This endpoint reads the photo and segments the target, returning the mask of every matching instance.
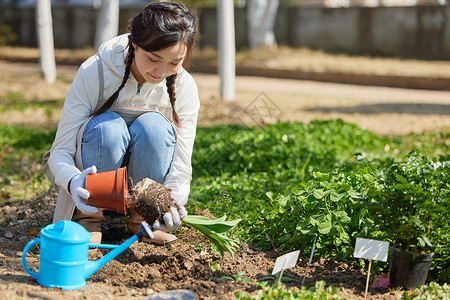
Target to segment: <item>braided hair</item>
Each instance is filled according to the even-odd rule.
[[[141,12],[131,19],[128,26],[129,38],[128,45],[129,51],[127,56],[125,72],[120,86],[110,97],[103,106],[92,113],[95,116],[108,111],[117,99],[120,91],[125,85],[129,77],[134,56],[135,49],[133,44],[147,52],[151,52],[158,51],[182,42],[186,45],[187,50],[183,65],[184,69],[189,69],[192,49],[195,43],[197,35],[197,20],[187,7],[182,4],[174,2],[152,2],[145,7]],[[175,84],[177,76],[176,73],[166,78],[166,85],[172,110],[174,124],[179,127],[179,118],[175,110],[176,95],[175,90]]]

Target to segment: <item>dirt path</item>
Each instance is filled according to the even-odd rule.
[[[450,127],[450,91],[415,90],[383,87],[363,86],[296,80],[240,76],[236,80],[236,100],[232,103],[237,107],[233,109],[252,107],[252,102],[260,102],[264,99],[278,108],[278,114],[271,116],[268,120],[309,122],[315,119],[341,119],[347,122],[355,123],[375,133],[383,135],[398,135],[428,131],[435,131]],[[218,91],[220,87],[220,78],[214,75],[200,74],[193,74],[199,85],[202,101],[211,105],[210,109],[217,105]],[[209,114],[208,110],[203,108],[204,116],[200,115],[200,120]]]
[[[231,102],[219,100],[220,78],[216,75],[197,73],[193,75],[198,84],[202,106],[198,122],[204,125],[218,123],[243,122],[249,125],[254,124],[254,116],[249,116],[258,107],[265,105],[259,113],[264,122],[284,121],[288,120],[292,121],[309,122],[315,119],[339,119],[357,124],[375,133],[383,135],[398,135],[428,131],[436,131],[450,128],[450,91],[419,90],[329,83],[297,80],[242,76],[236,77],[236,100]],[[58,78],[56,84],[50,85],[41,80],[39,66],[32,63],[13,63],[0,60],[0,95],[11,93],[21,93],[27,101],[63,98],[77,69],[75,66],[57,66]],[[45,111],[25,110],[20,112],[10,111],[0,113],[0,122],[6,124],[40,123],[45,122],[54,127],[59,117],[58,113],[50,116]],[[269,113],[268,108],[273,111],[265,117],[265,114]]]

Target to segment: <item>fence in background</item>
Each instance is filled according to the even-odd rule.
[[[376,7],[327,8],[323,7],[294,7],[280,6],[275,25],[275,35],[278,43],[294,47],[305,47],[327,51],[351,54],[441,60],[450,60],[450,5],[440,6]],[[55,42],[55,48],[77,48],[92,47],[94,42],[96,19],[98,10],[91,7],[52,7]],[[15,45],[30,47],[37,47],[35,24],[35,10],[31,6],[22,8],[3,6],[0,10],[0,39]],[[215,8],[203,8],[198,10],[200,25],[200,47],[217,46],[217,17]],[[238,49],[248,48],[246,8],[235,8],[236,45]],[[123,32],[129,18],[139,11],[141,7],[127,7],[120,10],[119,32]]]

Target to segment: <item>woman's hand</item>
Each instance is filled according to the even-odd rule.
[[[187,212],[183,205],[182,206],[178,205],[180,209],[178,209],[174,206],[170,207],[170,212],[165,213],[163,216],[164,224],[161,224],[158,220],[153,224],[153,228],[159,230],[161,230],[169,232],[173,231],[182,226],[182,223],[181,219],[187,216]]]
[[[96,166],[92,166],[84,170],[83,170],[81,174],[76,175],[71,179],[70,184],[70,188],[69,192],[71,193],[73,202],[80,211],[86,215],[90,215],[94,214],[98,212],[98,208],[93,206],[88,205],[84,202],[86,202],[90,195],[89,190],[88,192],[85,188],[86,175],[93,174],[97,172]]]

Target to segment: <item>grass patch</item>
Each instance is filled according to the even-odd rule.
[[[11,102],[15,101],[19,101],[24,99],[24,95],[22,93],[14,92],[10,92],[2,97],[7,100],[11,100]]]
[[[0,112],[11,111],[24,111],[27,109],[43,109],[47,112],[50,113],[55,111],[60,110],[64,103],[64,99],[58,99],[43,101],[32,101],[20,102],[17,100],[22,100],[22,98],[11,98],[6,95],[4,100],[0,101]],[[9,93],[12,94],[14,93]]]
[[[0,124],[0,172],[1,176],[0,183],[0,202],[6,199],[13,198],[30,198],[47,190],[50,185],[42,171],[41,164],[43,154],[50,148],[54,138],[56,130],[37,129],[22,127],[5,126]]]

